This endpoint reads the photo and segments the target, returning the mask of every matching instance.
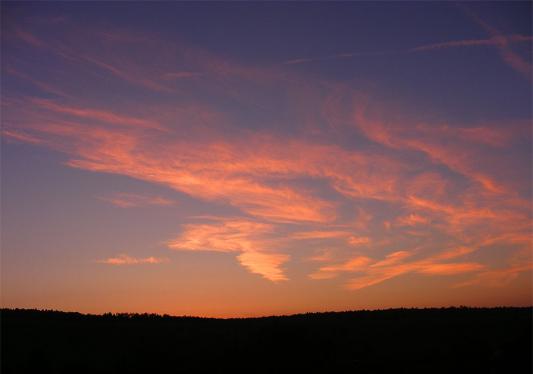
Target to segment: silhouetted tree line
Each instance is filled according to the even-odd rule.
[[[393,309],[378,311],[311,313],[288,316],[236,319],[221,319],[145,314],[117,314],[89,315],[77,313],[16,309],[2,309],[0,314],[1,332],[1,373],[237,373],[301,373],[305,372],[336,373],[532,373],[532,326],[533,308],[470,308],[462,307],[434,309]]]

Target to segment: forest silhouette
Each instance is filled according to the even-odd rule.
[[[532,343],[531,339],[533,308],[459,308],[408,309],[315,313],[271,317],[222,319],[143,314],[119,314],[89,315],[77,313],[20,309],[1,309],[1,373],[18,373],[278,373],[282,372],[361,373],[532,373]]]

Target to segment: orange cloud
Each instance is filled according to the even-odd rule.
[[[432,264],[422,265],[418,271],[423,274],[438,275],[451,275],[464,273],[471,272],[483,269],[484,267],[483,265],[476,263],[446,263],[444,264]]]
[[[193,224],[185,225],[182,233],[178,238],[167,243],[169,248],[178,250],[205,251],[232,252],[255,251],[261,251],[263,242],[260,237],[273,231],[273,225],[238,219],[227,219],[213,224]]]
[[[175,250],[188,251],[211,251],[232,253],[233,252],[239,253],[237,260],[252,273],[259,274],[268,280],[275,281],[288,280],[280,266],[289,260],[289,255],[271,252],[276,249],[277,245],[269,236],[274,231],[274,225],[238,219],[222,219],[210,224],[193,224],[185,225],[184,230],[178,238],[167,242],[168,247]]]
[[[501,217],[502,212],[500,212],[500,217],[496,212],[489,208],[484,208],[466,207],[466,208],[443,204],[433,201],[424,199],[414,196],[410,196],[407,202],[412,208],[426,210],[445,215],[445,219],[455,226],[462,224],[463,225],[470,222],[473,222],[497,220]]]
[[[289,260],[290,256],[285,254],[275,253],[269,253],[254,251],[247,251],[238,255],[237,258],[241,265],[248,269],[250,272],[258,274],[269,280],[274,282],[283,281],[288,279],[281,268],[281,265],[285,263]]]
[[[150,100],[111,110],[80,98],[66,101],[22,98],[6,108],[4,137],[53,148],[69,155],[67,165],[90,171],[122,175],[171,188],[208,203],[224,204],[238,210],[241,218],[222,218],[208,224],[184,224],[182,233],[167,244],[174,250],[233,252],[244,267],[273,281],[287,279],[282,267],[289,259],[288,248],[301,248],[303,258],[313,258],[303,251],[317,251],[312,240],[317,240],[330,251],[314,258],[322,267],[310,277],[321,280],[356,271],[360,275],[349,283],[351,288],[361,288],[402,274],[447,275],[483,271],[482,264],[470,262],[447,262],[496,243],[512,252],[528,245],[529,201],[518,196],[498,170],[514,168],[505,155],[517,135],[516,127],[500,125],[421,123],[410,120],[392,121],[401,111],[386,115],[392,109],[343,84],[325,81],[311,81],[297,74],[276,69],[246,66],[181,43],[154,42],[149,38],[120,34],[98,35],[111,47],[117,43],[132,43],[139,49],[151,48],[164,62],[162,66],[178,66],[184,70],[173,71],[144,64],[112,47],[104,60],[99,57],[97,45],[88,38],[86,43],[47,43],[40,46],[68,56],[91,71],[96,67],[123,81],[162,97],[156,105]],[[186,104],[177,93],[180,85],[185,83],[213,97],[221,97],[258,110],[257,122],[251,126],[237,113],[222,113],[226,108],[191,94]],[[289,125],[279,116],[270,116],[271,108],[262,108],[262,97],[272,92],[281,93],[295,134],[271,129]],[[104,199],[119,206],[166,205],[167,201],[154,197],[112,196]],[[423,248],[424,253],[416,253],[417,261],[412,251],[396,251],[382,258],[373,258],[376,253],[388,253],[392,244],[401,248]],[[344,59],[358,54],[347,53],[328,57]],[[262,127],[263,116],[269,122],[267,131]],[[459,47],[452,43],[431,48]],[[490,45],[501,40],[491,36]],[[45,91],[47,82],[41,82],[40,88]]]
[[[240,144],[222,147],[218,144],[201,144],[181,141],[164,146],[153,147],[149,144],[141,143],[145,138],[132,133],[100,127],[88,127],[70,122],[68,123],[55,122],[47,125],[42,124],[33,130],[43,134],[54,135],[70,140],[67,151],[78,157],[68,162],[70,166],[96,171],[123,174],[136,178],[166,185],[175,189],[206,200],[225,200],[250,214],[280,222],[300,221],[325,222],[334,219],[333,204],[306,193],[284,185],[274,187],[262,180],[269,176],[274,180],[278,178],[279,171],[269,165],[269,159],[259,160],[249,159],[238,151]],[[296,168],[290,161],[284,163],[287,167]],[[171,151],[177,147],[182,151],[178,154]],[[257,178],[257,174],[263,174],[263,178]],[[242,166],[242,158],[247,163]]]
[[[370,243],[370,239],[367,237],[362,237],[352,236],[348,238],[348,243],[353,246],[357,246]]]
[[[403,274],[403,271],[400,269],[385,273],[377,273],[363,276],[351,279],[346,283],[346,288],[350,290],[356,290],[368,287],[380,283],[397,276]]]
[[[347,272],[362,271],[367,269],[369,264],[373,261],[369,257],[363,256],[358,256],[351,259],[344,263],[335,265],[329,265],[321,267],[318,271],[309,275],[309,278],[318,280],[321,279],[327,279],[332,278],[337,276],[343,272]]]
[[[350,279],[346,284],[347,289],[356,290],[380,283],[386,280],[408,273],[415,273],[427,275],[445,275],[449,276],[453,275],[480,271],[485,269],[484,265],[472,262],[452,263],[441,262],[445,258],[436,256],[421,260],[405,261],[414,255],[408,251],[398,251],[389,254],[382,260],[377,261],[365,256],[357,256],[343,263],[334,265],[328,265],[320,267],[317,272],[310,274],[309,277],[316,280],[333,278],[345,272],[351,273],[354,272],[362,274],[355,278]]]
[[[175,204],[174,201],[157,196],[150,196],[128,193],[116,193],[109,197],[99,197],[99,199],[109,202],[114,205],[122,208],[126,208],[146,206],[150,205],[167,206]]]
[[[294,239],[323,239],[340,238],[352,235],[351,233],[346,231],[307,231],[305,232],[297,232],[292,234],[291,237]]]
[[[415,126],[405,123],[385,123],[384,121],[369,119],[365,107],[355,108],[354,121],[355,125],[371,140],[378,143],[396,150],[414,150],[422,153],[433,162],[444,165],[454,172],[461,174],[484,187],[487,192],[498,194],[505,192],[505,187],[479,168],[481,153],[486,157],[491,153],[475,152],[474,146],[479,147],[488,145],[501,147],[509,141],[511,130],[506,130],[480,127],[468,128],[452,128],[448,126],[431,126],[420,124]]]
[[[457,288],[478,285],[489,287],[503,287],[507,285],[512,281],[518,277],[520,273],[528,272],[532,274],[533,267],[533,263],[532,263],[515,266],[507,268],[490,270],[482,272],[478,274],[469,280],[458,283],[453,287]]]
[[[395,225],[390,227],[390,240],[407,243],[409,234],[400,225],[413,226],[424,224],[472,248],[479,248],[481,240],[488,240],[479,225],[482,221],[497,235],[525,230],[515,224],[526,219],[518,210],[521,204],[509,205],[505,199],[483,201],[484,195],[475,193],[479,187],[488,190],[482,183],[471,185],[472,194],[460,194],[461,200],[450,201],[450,192],[457,187],[440,173],[426,172],[409,179],[404,176],[411,168],[400,160],[392,159],[388,156],[305,141],[254,134],[239,134],[232,139],[221,137],[215,142],[201,137],[182,139],[167,135],[145,135],[149,128],[133,126],[117,127],[105,124],[124,120],[95,114],[92,109],[83,109],[77,106],[62,111],[53,106],[46,110],[57,116],[35,125],[31,121],[23,128],[25,134],[38,134],[37,139],[46,138],[46,144],[70,154],[69,166],[93,171],[119,174],[167,186],[201,200],[223,202],[238,208],[254,220],[225,220],[216,225],[185,225],[182,235],[169,243],[169,247],[180,250],[208,250],[238,254],[238,260],[251,271],[263,275],[266,279],[281,280],[283,257],[279,252],[296,245],[294,241],[306,239],[333,240],[344,237],[347,244],[370,249],[382,245],[366,236],[356,236],[353,232],[367,232],[378,219],[366,209],[356,208],[356,221],[343,219],[337,212],[337,202],[318,195],[315,190],[294,185],[291,181],[306,178],[323,181],[348,202],[376,200],[402,211]],[[456,274],[482,269],[473,263],[443,264],[439,261],[455,257],[432,258],[436,263],[385,264],[397,261],[392,258],[368,262],[367,266],[371,271],[349,284],[356,288],[368,284],[375,284],[400,274],[411,272],[428,275]],[[333,278],[353,265],[336,265],[333,257],[329,265],[310,276],[315,279]],[[424,148],[414,141],[405,142],[393,131],[385,137],[388,146],[395,150]],[[272,242],[277,229],[286,223],[302,225],[282,240]],[[437,252],[442,248],[450,247],[448,243],[436,244],[431,251]],[[94,119],[103,123],[89,126],[82,121]],[[62,115],[73,115],[79,122],[63,120]],[[433,137],[433,132],[423,129],[424,136]],[[131,203],[118,200],[125,207]],[[504,238],[504,242],[511,243],[510,237]],[[469,171],[472,179],[476,171]],[[507,196],[503,189],[500,195]]]
[[[387,255],[385,259],[375,262],[370,266],[374,267],[378,267],[389,266],[396,264],[413,255],[414,254],[408,251],[398,251]]]
[[[159,264],[167,261],[167,259],[154,257],[140,258],[131,257],[125,254],[120,254],[120,255],[102,260],[96,261],[103,264],[120,266],[125,265],[130,265],[151,264]]]
[[[461,246],[459,247],[448,250],[445,251],[439,254],[434,258],[438,259],[450,259],[463,256],[473,252],[478,248]]]
[[[79,108],[61,105],[49,100],[39,99],[35,98],[30,101],[45,109],[78,117],[96,120],[112,124],[135,126],[147,128],[160,129],[160,125],[154,121],[121,115],[110,112],[91,109]]]
[[[400,225],[405,226],[414,226],[421,225],[429,223],[429,219],[425,217],[415,214],[409,214],[409,215],[397,218],[396,222]]]

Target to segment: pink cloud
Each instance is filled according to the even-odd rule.
[[[31,99],[31,102],[44,109],[83,118],[96,120],[112,124],[133,126],[156,129],[161,129],[160,125],[155,121],[120,115],[112,112],[92,109],[71,107],[72,106],[61,105],[49,100],[39,99]]]
[[[102,69],[132,84],[137,85],[159,92],[171,92],[172,89],[157,81],[157,79],[151,77],[147,74],[143,72],[136,72],[134,68],[122,64],[120,67],[109,62],[104,62],[97,58],[85,55],[82,58]]]
[[[502,42],[500,38],[496,36],[492,36],[491,38],[487,39],[475,39],[457,40],[431,44],[419,46],[411,49],[410,51],[417,52],[459,47],[482,46],[498,46]],[[503,37],[509,42],[529,42],[533,41],[533,36],[519,35],[511,35]]]
[[[509,45],[513,43],[531,43],[533,40],[533,36],[516,34],[508,35],[504,35],[475,16],[476,21],[492,36],[487,39],[472,39],[454,40],[422,45],[405,50],[391,51],[358,52],[344,53],[340,53],[326,56],[311,58],[297,58],[288,60],[282,63],[285,65],[295,65],[320,61],[337,60],[366,56],[384,56],[405,53],[415,53],[435,51],[444,49],[473,47],[484,46],[492,46],[497,48],[505,62],[514,69],[529,78],[531,75],[531,64],[526,61],[521,57],[510,49]]]
[[[34,78],[18,70],[11,67],[6,68],[7,73],[12,75],[16,77],[30,82],[37,87],[43,91],[49,93],[65,98],[71,98],[71,96],[59,88],[54,85],[42,81]]]
[[[503,61],[516,71],[524,76],[526,79],[531,80],[533,68],[532,64],[513,51],[510,45],[513,42],[531,42],[532,38],[531,36],[514,35],[515,36],[506,36],[497,29],[487,23],[465,6],[461,8],[482,28],[490,35],[492,41],[493,40]]]
[[[3,129],[1,133],[3,138],[4,137],[16,141],[33,144],[37,144],[42,143],[42,140],[35,136],[26,134],[23,132],[4,129]]]
[[[16,35],[22,40],[27,43],[35,47],[42,48],[46,46],[46,44],[40,39],[31,33],[21,29],[17,29],[16,31]]]
[[[317,59],[309,58],[301,58],[297,59],[294,59],[285,61],[284,64],[290,65],[293,64],[298,64],[315,61]]]
[[[197,77],[203,75],[203,74],[198,72],[182,71],[178,71],[180,72],[175,72],[167,73],[163,76],[168,79],[184,79]]]

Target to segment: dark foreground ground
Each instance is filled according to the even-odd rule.
[[[309,314],[291,316],[225,320],[147,315],[107,315],[99,316],[47,311],[1,309],[1,369],[2,374],[17,373],[247,373],[315,373],[531,373],[532,355],[532,308],[497,308],[489,309],[447,308],[443,309],[405,309]]]

